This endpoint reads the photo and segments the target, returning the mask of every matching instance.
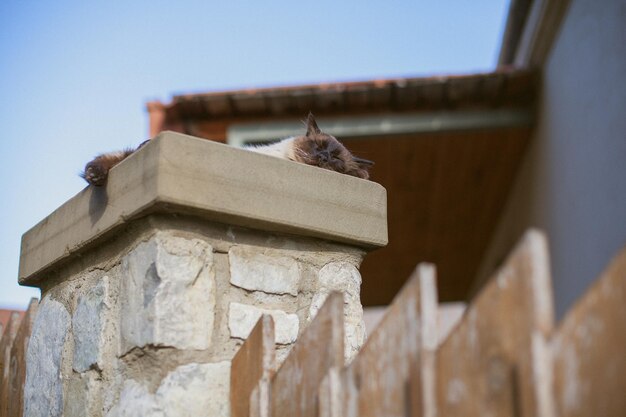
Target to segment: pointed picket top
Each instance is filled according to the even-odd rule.
[[[434,353],[437,347],[437,299],[435,266],[424,263],[417,266],[412,276],[395,298],[382,319],[351,364],[341,374],[343,392],[340,393],[342,404],[341,412],[346,417],[371,417],[383,415],[389,417],[402,417],[406,416],[409,401],[407,387],[410,381],[411,361],[416,361],[420,370],[418,385],[415,394],[419,396],[422,415],[433,416],[434,406]]]
[[[437,409],[439,415],[456,416],[513,415],[523,417],[537,416],[554,417],[554,406],[550,390],[551,366],[548,341],[553,329],[554,318],[546,239],[542,232],[530,230],[524,236],[507,260],[470,304],[460,322],[440,347],[437,354]]]
[[[248,417],[250,406],[250,398],[253,391],[262,379],[268,381],[275,371],[276,363],[274,322],[271,316],[263,314],[248,337],[232,360],[231,371],[230,395],[231,409],[231,417]]]
[[[331,367],[340,368],[344,363],[344,335],[343,294],[336,292],[332,292],[328,296],[316,316],[300,336],[297,342],[271,381],[271,417],[317,417],[318,411],[318,404],[317,400],[319,385]]]

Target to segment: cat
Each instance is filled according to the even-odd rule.
[[[363,179],[369,179],[369,168],[373,165],[372,161],[356,157],[349,151],[334,137],[321,131],[312,113],[309,113],[305,123],[307,129],[305,135],[287,138],[275,143],[267,145],[251,145],[243,148],[251,151],[314,166]],[[90,184],[96,186],[105,186],[109,170],[148,142],[144,141],[136,149],[128,148],[121,151],[106,153],[99,155],[86,164],[84,171],[80,175]]]

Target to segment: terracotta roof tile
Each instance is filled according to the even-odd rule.
[[[147,104],[150,112],[161,107],[165,115],[164,126],[187,120],[206,120],[267,117],[302,117],[309,111],[319,114],[343,114],[411,111],[484,107],[488,108],[509,106],[528,107],[534,102],[538,84],[538,72],[505,67],[494,72],[465,75],[380,79],[364,81],[325,83],[306,85],[247,89],[178,95],[173,97],[172,102],[158,107],[156,102]]]

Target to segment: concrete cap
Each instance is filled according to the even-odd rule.
[[[376,183],[302,164],[227,146],[219,143],[171,132],[163,132],[110,171],[107,187],[88,186],[23,235],[19,269],[19,283],[25,285],[34,285],[43,278],[46,271],[76,254],[87,245],[92,245],[129,221],[151,213],[160,212],[192,214],[208,220],[261,230],[321,238],[371,249],[387,245],[387,222],[386,189]]]

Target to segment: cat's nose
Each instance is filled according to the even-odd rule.
[[[324,151],[319,153],[319,157],[322,162],[328,162],[330,159],[330,154],[328,151]]]

